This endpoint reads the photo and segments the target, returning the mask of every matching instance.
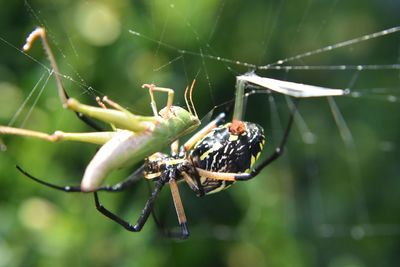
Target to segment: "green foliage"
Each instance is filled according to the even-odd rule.
[[[353,147],[344,144],[325,98],[300,101],[300,114],[316,137],[316,142],[307,143],[302,139],[307,131],[294,127],[285,156],[251,181],[234,185],[230,190],[201,199],[197,198],[182,184],[182,196],[192,236],[188,241],[178,242],[160,237],[153,222],[147,223],[141,233],[130,233],[96,212],[91,194],[65,194],[33,183],[15,170],[18,163],[34,175],[57,184],[79,184],[86,165],[96,150],[95,146],[74,143],[54,144],[13,136],[1,136],[0,145],[0,266],[232,266],[393,266],[398,263],[400,224],[398,202],[399,188],[399,104],[388,101],[389,92],[384,90],[381,95],[361,98],[335,98],[353,135]],[[0,15],[0,124],[7,124],[43,75],[33,97],[24,108],[14,125],[19,126],[29,114],[24,127],[49,133],[58,130],[78,132],[90,130],[73,115],[61,107],[53,79],[50,79],[36,105],[29,111],[47,76],[46,70],[40,64],[49,65],[38,42],[27,57],[12,46],[21,48],[27,35],[38,25],[45,26],[62,73],[73,78],[63,80],[69,94],[82,102],[95,105],[93,95],[105,95],[137,114],[151,114],[147,91],[140,88],[144,82],[176,89],[176,104],[184,105],[183,90],[196,77],[194,100],[199,114],[206,115],[213,107],[234,99],[235,76],[249,70],[245,67],[225,63],[199,56],[205,54],[262,65],[288,57],[391,27],[398,23],[398,4],[393,1],[285,1],[125,1],[34,1],[2,1]],[[398,71],[389,70],[369,71],[259,71],[260,75],[326,87],[359,89],[378,88],[390,89],[399,87]],[[398,62],[398,34],[306,58],[300,62],[289,62],[294,65],[389,64]],[[248,98],[245,118],[263,125],[267,134],[266,150],[270,151],[280,141],[281,131],[274,118],[278,113],[284,125],[289,111],[283,97],[274,97],[279,112],[271,112],[267,95],[261,94]],[[104,204],[132,222],[138,216],[147,197],[147,188],[141,184],[126,193],[101,194]],[[165,189],[158,205],[159,212],[168,225],[177,225],[169,193]],[[129,170],[120,170],[110,181],[129,175]],[[174,50],[154,42],[148,38],[172,45]],[[178,49],[195,52],[199,55],[179,54]],[[128,30],[139,32],[148,37],[138,37]],[[156,100],[160,103],[166,100],[161,97]]]

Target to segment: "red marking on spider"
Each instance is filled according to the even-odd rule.
[[[239,120],[233,120],[229,127],[230,134],[231,133],[235,135],[239,135],[245,132],[246,128],[244,122]]]

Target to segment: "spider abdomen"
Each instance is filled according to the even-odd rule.
[[[248,122],[243,122],[243,129],[239,132],[233,132],[231,128],[231,123],[220,126],[214,129],[197,143],[191,153],[190,156],[195,167],[214,172],[227,173],[242,173],[250,171],[250,170],[259,156],[264,146],[265,138],[263,128],[257,124]],[[204,190],[205,195],[217,192],[229,186],[234,182],[217,180],[206,177],[200,177],[200,182]],[[196,188],[191,188],[195,190]]]

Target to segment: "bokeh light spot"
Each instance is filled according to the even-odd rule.
[[[51,225],[54,220],[55,214],[55,210],[52,204],[46,200],[39,198],[34,197],[24,201],[19,210],[19,217],[22,224],[26,227],[30,229],[39,231],[44,230]]]
[[[75,23],[76,27],[82,36],[91,44],[97,46],[103,46],[108,45],[114,42],[119,36],[121,31],[119,22],[118,17],[111,8],[104,4],[95,2],[84,2],[80,4],[76,7]]]

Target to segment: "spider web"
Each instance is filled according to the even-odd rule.
[[[45,13],[61,6],[37,7],[27,2],[25,8],[35,22],[46,27],[55,53],[61,55],[59,61],[66,82],[83,97],[107,94],[116,100],[134,93],[137,97],[132,105],[127,101],[121,103],[135,112],[150,111],[143,102],[146,93],[128,88],[127,93],[117,92],[115,88],[138,87],[143,83],[151,82],[176,88],[177,102],[183,104],[181,89],[196,77],[199,98],[208,100],[196,105],[199,112],[209,118],[233,100],[235,77],[254,70],[259,76],[312,85],[350,90],[350,94],[338,97],[327,97],[301,101],[285,157],[263,175],[246,185],[248,192],[256,192],[248,200],[249,208],[241,220],[241,233],[248,233],[244,225],[266,219],[257,213],[266,205],[273,205],[279,199],[283,217],[287,219],[292,230],[301,238],[312,240],[324,247],[319,250],[319,256],[330,256],[328,243],[340,240],[352,242],[389,239],[395,244],[400,232],[399,211],[393,204],[397,194],[399,169],[396,162],[399,151],[398,127],[400,94],[399,81],[400,55],[399,24],[394,11],[398,4],[393,1],[382,1],[370,6],[360,1],[357,13],[352,5],[338,0],[323,2],[309,1],[304,4],[295,4],[283,1],[234,5],[227,1],[196,3],[193,7],[178,1],[162,4],[153,2],[144,8],[146,14],[122,23],[120,41],[130,43],[116,48],[102,48],[105,54],[116,52],[115,61],[121,61],[129,53],[130,65],[124,66],[124,74],[115,78],[123,81],[97,80],[93,86],[86,70],[97,67],[94,61],[87,65],[78,63],[90,59],[75,39],[80,33],[73,32],[68,25],[53,26],[54,21]],[[251,86],[245,97],[246,120],[261,123],[274,145],[278,144],[286,122],[291,99],[258,86]],[[41,70],[35,73],[36,84],[30,90],[27,98],[18,107],[7,124],[24,127],[32,120],[31,116],[47,92],[51,71],[38,52],[29,55],[22,52],[8,36],[0,36],[8,51],[18,51],[13,55],[25,60],[32,59],[34,67]],[[232,230],[218,228],[214,231],[219,239],[234,239]],[[259,186],[273,186],[277,193],[266,189],[266,204],[261,197]],[[100,64],[108,78],[112,78],[108,68]],[[240,191],[233,191],[237,198],[243,195]],[[146,22],[134,23],[139,17]],[[61,28],[65,30],[65,35],[56,31]],[[264,182],[273,179],[277,182]]]

